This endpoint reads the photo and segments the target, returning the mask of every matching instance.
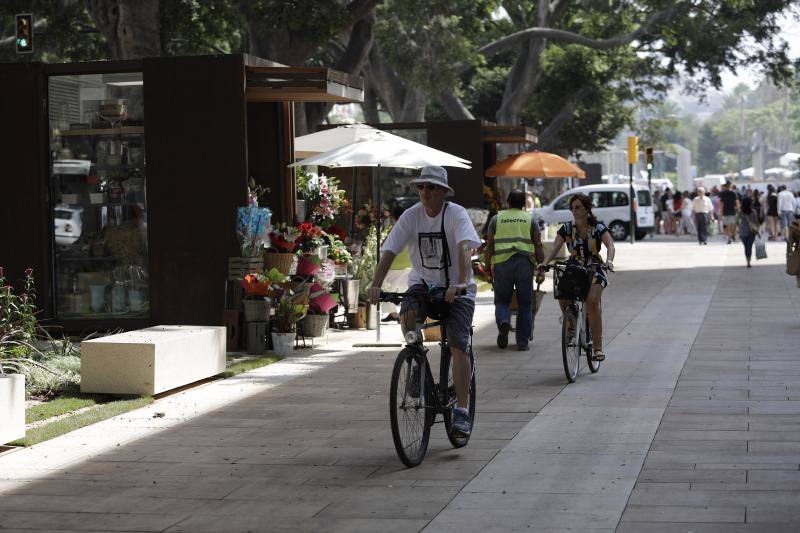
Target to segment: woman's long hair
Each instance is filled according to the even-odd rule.
[[[745,215],[749,215],[753,213],[752,206],[752,199],[748,197],[744,197],[741,201],[741,210]]]
[[[682,202],[682,196],[680,191],[676,191],[674,195],[673,196],[673,210],[677,211],[681,210]]]
[[[579,201],[583,206],[587,214],[587,221],[590,226],[595,226],[598,224],[598,220],[592,212],[592,204],[591,200],[588,195],[581,193],[577,193],[571,197],[569,204],[571,207],[575,201]]]

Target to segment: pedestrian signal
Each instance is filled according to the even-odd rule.
[[[633,164],[637,163],[638,159],[638,137],[634,136],[628,136],[628,163]]]
[[[653,148],[648,146],[645,150],[645,156],[647,168],[647,170],[651,170],[653,169],[654,157]]]
[[[16,14],[16,50],[17,54],[33,53],[33,18],[32,14]]]

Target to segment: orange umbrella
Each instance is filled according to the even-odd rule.
[[[555,154],[536,151],[512,155],[487,169],[485,175],[491,177],[553,178],[561,178],[570,177],[584,179],[586,173],[577,166]]]

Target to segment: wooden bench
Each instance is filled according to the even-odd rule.
[[[188,326],[168,325],[153,327],[85,341],[81,345],[81,392],[93,393],[152,395],[169,390],[219,374],[225,370],[226,340],[225,326]]]
[[[0,374],[0,445],[24,438],[25,434],[25,376],[21,374]]]

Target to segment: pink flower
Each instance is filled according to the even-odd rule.
[[[0,278],[3,278],[4,276],[4,268],[0,266]]]
[[[25,273],[26,277],[31,277],[33,273],[33,269],[31,267],[27,267],[29,268],[26,268]]]

